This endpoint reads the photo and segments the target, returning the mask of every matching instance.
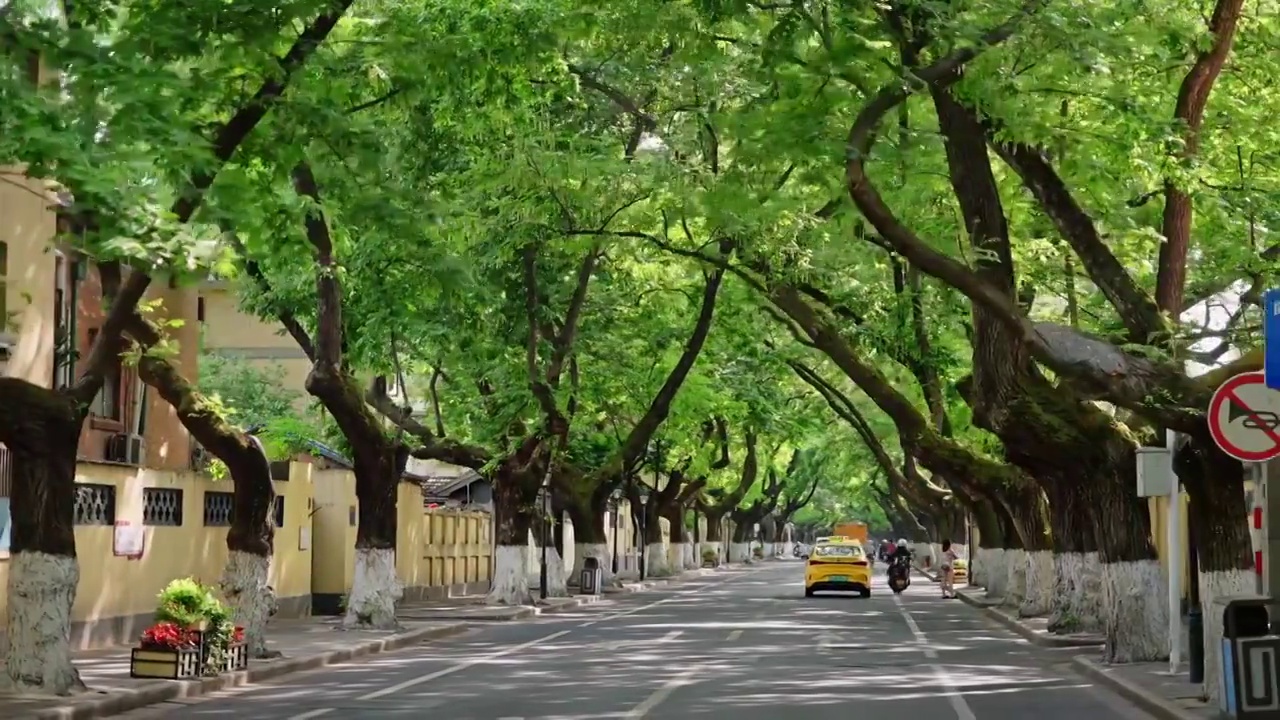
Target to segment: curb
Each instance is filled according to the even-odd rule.
[[[1027,627],[1017,618],[1000,611],[998,607],[984,605],[971,598],[965,591],[955,593],[963,602],[982,611],[986,615],[1021,637],[1038,646],[1050,648],[1094,648],[1105,644],[1101,638],[1097,640],[1046,635],[1034,631]]]
[[[1160,720],[1198,720],[1200,716],[1187,711],[1154,693],[1138,686],[1126,682],[1112,675],[1096,662],[1085,656],[1077,656],[1072,660],[1073,668],[1077,673],[1106,687],[1138,707],[1145,712]]]
[[[287,675],[302,672],[348,661],[355,658],[398,650],[412,645],[462,634],[472,628],[462,622],[453,625],[420,629],[392,635],[355,646],[314,655],[281,659],[259,667],[191,681],[161,681],[113,693],[101,700],[36,711],[20,717],[14,720],[84,720],[107,717],[171,700],[204,696],[225,689],[266,681]]]

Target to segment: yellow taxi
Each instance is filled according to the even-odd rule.
[[[805,597],[811,597],[817,592],[858,592],[863,597],[871,597],[872,573],[871,564],[861,544],[851,540],[833,539],[815,544],[806,563],[805,578]]]

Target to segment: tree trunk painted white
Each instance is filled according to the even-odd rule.
[[[698,554],[698,547],[699,543],[689,542],[681,543],[682,558],[681,556],[681,567],[685,570],[700,568],[700,557]]]
[[[647,544],[645,552],[645,573],[647,577],[667,577],[673,574],[671,567],[668,562],[666,545],[660,542]]]
[[[1026,581],[1027,553],[1023,550],[1005,550],[1005,566],[1006,574],[1005,589],[1003,597],[1003,605],[1015,608],[1020,607],[1026,593]]]
[[[1101,603],[1101,565],[1097,552],[1087,553],[1063,553],[1054,555],[1055,588],[1052,607],[1049,618],[1049,631],[1057,633],[1100,632],[1103,626]]]
[[[12,554],[9,561],[7,620],[7,648],[4,687],[19,692],[67,695],[85,688],[72,661],[70,643],[71,612],[79,580],[77,558],[34,551],[20,551]]]
[[[748,562],[750,558],[750,547],[748,543],[734,542],[730,544],[729,553],[729,563],[741,563]]]
[[[532,603],[532,599],[526,565],[527,547],[523,545],[498,545],[495,549],[494,574],[486,601],[490,604],[495,604],[511,606],[527,605]]]
[[[990,553],[994,551],[975,546],[974,552],[969,564],[968,571],[968,579],[971,586],[985,587],[987,580],[987,566],[989,562]]]
[[[233,621],[244,629],[246,646],[252,658],[265,658],[270,656],[266,641],[266,632],[269,619],[279,609],[274,590],[269,583],[271,557],[230,550],[220,582],[220,587],[232,612]]]
[[[562,557],[554,546],[549,546],[546,551],[547,577],[547,597],[565,597],[569,596],[567,585],[567,571]]]
[[[1102,564],[1102,578],[1105,640],[1104,661],[1111,663],[1143,662],[1160,660],[1168,657],[1168,615],[1166,582],[1163,571],[1157,559]]]
[[[1214,598],[1257,594],[1255,572],[1245,570],[1200,572],[1200,596],[1204,628],[1204,679],[1203,688],[1211,707],[1217,707],[1220,688],[1218,682],[1222,660],[1221,644],[1219,640],[1222,636],[1223,624],[1221,614],[1214,611]]]
[[[1051,613],[1056,584],[1054,558],[1052,551],[1026,552],[1025,596],[1018,610],[1020,617],[1041,617]]]
[[[994,548],[984,552],[984,573],[986,580],[987,596],[993,598],[1003,598],[1006,593],[1008,582],[1008,563],[1010,559],[1010,551],[1002,548]]]
[[[794,543],[789,540],[783,543],[781,555],[784,557],[792,557],[794,550]]]
[[[575,582],[580,582],[581,571],[585,568],[587,559],[591,558],[595,559],[601,572],[601,587],[609,585],[615,581],[615,577],[612,572],[612,565],[613,559],[607,544],[577,544],[575,548],[576,574],[579,579]]]
[[[357,548],[355,552],[353,579],[353,584],[347,598],[346,613],[343,623],[344,627],[351,628],[393,629],[398,627],[395,614],[396,604],[403,596],[403,588],[396,573],[395,550],[388,548]]]

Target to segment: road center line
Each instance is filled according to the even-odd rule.
[[[540,644],[554,640],[569,633],[569,630],[563,630],[525,643],[507,648],[503,650],[472,658],[435,672],[425,675],[358,697],[357,701],[365,701],[380,698],[460,671],[470,667],[522,651]],[[302,720],[302,718],[295,718],[294,720]]]
[[[641,720],[668,698],[680,687],[693,684],[697,681],[692,679],[698,669],[694,668],[680,673],[667,681],[646,699],[623,716],[623,720]]]
[[[743,632],[741,629],[731,631],[725,640],[728,642],[732,642],[738,640],[742,636]]]
[[[944,694],[959,720],[977,720],[976,716],[962,695],[957,691],[948,674],[942,666],[936,663],[931,663],[930,667],[935,677],[943,689]],[[938,660],[938,654],[929,644],[927,638],[911,615],[905,608],[899,595],[893,595],[893,602],[906,622],[917,643],[921,647],[927,659]]]

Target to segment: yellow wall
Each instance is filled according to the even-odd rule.
[[[204,284],[198,291],[204,302],[203,347],[210,352],[244,359],[251,365],[264,368],[280,368],[284,371],[283,387],[300,395],[295,403],[300,411],[310,402],[305,389],[305,381],[311,366],[293,338],[284,333],[278,324],[266,322],[241,310],[234,286],[224,282]]]
[[[143,488],[171,488],[183,490],[183,525],[145,527],[144,555],[137,560],[113,556],[113,526],[77,526],[75,530],[81,577],[73,612],[73,622],[89,626],[101,623],[122,623],[134,629],[125,636],[137,634],[155,608],[156,596],[171,579],[190,576],[216,586],[226,559],[226,527],[206,527],[203,523],[204,491],[231,492],[231,481],[217,481],[189,472],[171,472],[83,462],[77,466],[77,482],[110,485],[116,488],[116,521],[142,525]],[[284,527],[277,527],[271,578],[279,599],[300,598],[310,595],[311,549],[300,549],[302,530],[308,523],[312,497],[310,465],[293,464],[288,482],[275,482],[276,492],[285,498]],[[7,583],[7,562],[0,561],[0,587]],[[7,597],[0,592],[0,618],[4,617]]]
[[[26,179],[9,167],[0,169],[5,181],[0,184],[0,241],[7,244],[8,258],[5,297],[9,318],[0,318],[0,332],[15,336],[17,342],[3,375],[22,378],[36,384],[48,387],[52,381],[54,350],[54,326],[55,255],[48,251],[56,229],[56,217],[51,208],[52,196],[44,190],[44,181]]]

